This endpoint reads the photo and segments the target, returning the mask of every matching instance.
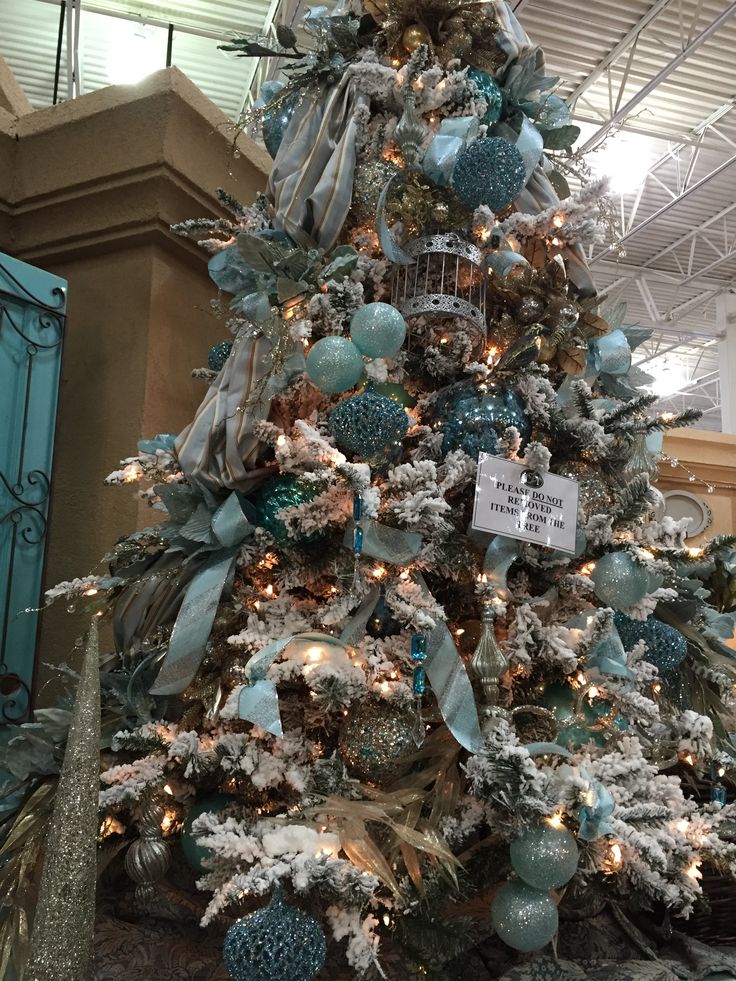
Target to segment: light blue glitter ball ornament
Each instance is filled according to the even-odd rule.
[[[192,825],[199,816],[205,813],[217,813],[222,811],[230,804],[239,803],[239,799],[231,795],[220,793],[206,796],[198,799],[191,806],[184,820],[181,831],[180,840],[182,851],[187,863],[196,873],[203,874],[206,870],[203,864],[204,859],[213,855],[212,851],[198,844],[197,839],[192,833]]]
[[[611,607],[618,610],[635,605],[650,591],[650,577],[646,569],[635,561],[627,552],[608,552],[598,559],[591,575],[595,593],[602,602]]]
[[[266,149],[272,158],[276,157],[285,133],[297,107],[300,102],[301,96],[299,92],[294,92],[280,99],[277,94],[273,105],[267,104],[263,111],[262,124],[262,133]]]
[[[338,448],[345,453],[368,460],[375,459],[386,460],[396,456],[401,442],[409,427],[409,418],[403,408],[396,402],[377,394],[370,389],[360,395],[345,399],[336,406],[329,418],[329,429]]]
[[[618,612],[614,616],[614,622],[625,648],[628,652],[641,640],[646,642],[648,649],[643,658],[658,668],[660,675],[664,675],[677,669],[687,655],[687,640],[679,631],[652,616],[643,621],[634,620],[622,613]]]
[[[356,385],[362,375],[364,366],[360,352],[354,343],[346,338],[337,336],[329,336],[317,341],[310,350],[306,360],[306,371],[312,382],[325,393],[333,394],[348,390]]]
[[[208,353],[207,362],[209,369],[213,371],[220,372],[229,357],[233,347],[233,342],[225,340],[213,345]]]
[[[458,197],[467,208],[471,210],[485,204],[497,213],[511,203],[526,184],[526,172],[523,158],[516,146],[499,137],[485,137],[472,142],[462,150],[458,157],[453,174],[453,187]]]
[[[520,399],[512,390],[498,384],[488,384],[485,392],[481,393],[474,387],[464,387],[449,396],[440,409],[439,420],[443,434],[442,451],[444,455],[459,448],[475,459],[480,452],[496,453],[497,438],[509,426],[517,427],[524,445],[531,433],[531,424],[525,413]]]
[[[466,78],[474,83],[487,104],[486,112],[480,120],[481,124],[492,125],[499,121],[502,113],[504,101],[503,91],[492,76],[484,71],[474,68],[468,68]]]
[[[289,475],[280,475],[270,479],[260,486],[251,497],[251,501],[255,508],[255,524],[265,528],[277,542],[282,543],[295,540],[289,536],[286,524],[276,515],[283,509],[300,505],[313,499],[319,491],[312,485]],[[302,539],[306,541],[319,537],[309,535]]]
[[[510,947],[523,952],[528,952],[540,949],[552,940],[558,930],[558,913],[556,905],[548,893],[534,888],[520,881],[511,881],[502,886],[494,898],[492,905],[492,918],[493,926],[500,939]]]
[[[317,921],[302,911],[287,904],[280,890],[275,893],[268,905],[238,920],[226,933],[223,945],[223,962],[234,981],[308,981],[316,975],[324,965],[326,957],[326,943],[324,934]]]
[[[577,870],[578,860],[578,847],[575,837],[565,828],[556,828],[546,824],[529,829],[511,843],[510,848],[511,862],[515,871],[526,884],[542,890],[559,888],[569,882]]]
[[[362,354],[370,358],[393,358],[399,351],[406,337],[406,323],[400,312],[390,304],[375,302],[361,307],[352,318],[350,327],[351,339]]]

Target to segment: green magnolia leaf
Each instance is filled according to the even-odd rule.
[[[319,278],[321,284],[332,279],[338,280],[347,276],[357,267],[358,255],[353,250],[352,254],[347,254],[341,255],[333,259],[322,271]]]
[[[544,129],[539,131],[542,133],[545,149],[556,150],[569,150],[579,137],[581,132],[580,126],[569,125],[554,129]]]
[[[571,193],[571,190],[567,181],[563,175],[559,171],[553,170],[547,175],[555,191],[560,199],[563,200],[569,197]]]
[[[274,273],[276,264],[283,256],[283,250],[276,244],[242,232],[238,237],[237,242],[238,249],[243,258],[250,267],[257,272]]]
[[[278,277],[277,282],[277,296],[280,303],[305,293],[310,288],[306,282],[285,277]]]

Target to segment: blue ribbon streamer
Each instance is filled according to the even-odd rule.
[[[399,565],[406,565],[416,559],[422,549],[422,538],[420,533],[391,528],[370,519],[362,519],[360,524],[364,531],[362,553],[376,559]],[[355,522],[350,521],[346,530],[342,545],[349,549],[353,550]]]
[[[483,572],[500,599],[505,600],[509,597],[507,580],[508,570],[520,553],[520,546],[519,542],[506,536],[496,535],[487,547],[483,564]]]
[[[389,261],[402,265],[411,265],[417,260],[401,247],[395,240],[392,235],[385,217],[385,206],[388,195],[394,180],[401,175],[397,174],[388,181],[381,192],[376,209],[376,228],[382,250]]]
[[[438,703],[443,720],[457,742],[471,753],[480,753],[484,747],[473,690],[468,675],[445,621],[439,623],[427,636],[427,658],[424,664],[427,676]]]
[[[627,338],[622,330],[616,329],[607,334],[589,342],[589,368],[597,375],[603,373],[618,376],[627,374],[631,368],[632,360],[632,352]]]

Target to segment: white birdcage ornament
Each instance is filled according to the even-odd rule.
[[[486,281],[482,251],[455,232],[439,232],[412,239],[402,247],[416,261],[412,264],[394,266],[392,286],[392,304],[399,309],[406,319],[421,316],[431,319],[461,318],[471,323],[485,335],[486,327]]]

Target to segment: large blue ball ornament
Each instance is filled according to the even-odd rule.
[[[362,376],[364,367],[360,352],[353,342],[340,336],[329,336],[317,341],[311,349],[306,360],[306,371],[312,382],[325,393],[334,394],[353,388]]]
[[[485,137],[472,142],[459,153],[453,174],[453,186],[457,195],[465,206],[471,210],[483,204],[489,207],[497,214],[514,200],[526,183],[526,171],[523,158],[516,146],[499,137]]]
[[[542,890],[562,887],[571,879],[577,870],[578,860],[578,847],[575,837],[565,828],[555,828],[547,824],[529,829],[511,843],[510,852],[512,865],[517,874],[526,884]]]
[[[203,874],[206,870],[202,861],[213,854],[210,850],[198,844],[197,839],[192,833],[192,826],[195,820],[204,813],[217,813],[222,811],[230,804],[239,802],[238,798],[223,793],[219,793],[197,799],[190,808],[183,822],[180,838],[181,847],[186,862],[196,873]]]
[[[406,337],[406,323],[400,312],[394,307],[386,303],[374,302],[361,307],[353,316],[350,327],[351,339],[363,355],[370,358],[393,358],[399,351]]]
[[[643,658],[658,668],[660,675],[664,675],[675,670],[687,656],[687,640],[679,631],[652,616],[643,621],[634,620],[622,613],[618,612],[614,616],[614,622],[625,649],[629,652],[641,639],[647,643],[647,651]]]
[[[487,103],[487,108],[485,114],[480,120],[481,124],[494,125],[500,118],[502,113],[504,101],[503,91],[492,76],[484,71],[474,68],[469,68],[466,76],[468,80],[473,82],[481,95]]]
[[[329,418],[329,428],[339,449],[348,454],[367,459],[383,458],[388,459],[395,455],[409,427],[409,418],[406,412],[397,402],[377,394],[369,389],[361,395],[345,399],[336,406]]]
[[[263,110],[262,123],[262,133],[266,149],[272,158],[276,157],[287,128],[301,99],[300,92],[294,92],[281,99],[277,95],[274,104],[267,104]]]
[[[443,432],[442,453],[446,454],[459,448],[475,459],[480,452],[496,453],[497,439],[510,425],[516,427],[524,444],[531,434],[531,424],[525,413],[520,398],[511,390],[499,384],[489,384],[484,394],[473,388],[464,388],[449,397],[440,411],[439,421]]]
[[[285,523],[277,515],[283,509],[297,506],[313,499],[318,492],[313,485],[289,475],[281,475],[272,478],[261,485],[251,497],[251,501],[255,508],[255,523],[268,531],[277,542],[282,543],[289,541],[290,537]],[[307,536],[304,540],[309,540],[314,536]]]
[[[229,357],[233,347],[233,341],[221,341],[213,346],[208,353],[207,361],[209,369],[216,372],[221,371]]]
[[[619,610],[635,605],[650,592],[650,576],[646,569],[635,561],[627,552],[610,552],[605,554],[597,561],[591,576],[596,596],[606,605]]]
[[[302,911],[289,905],[279,891],[267,906],[238,920],[226,933],[223,946],[223,962],[234,981],[308,981],[320,971],[326,960],[326,943],[324,934],[317,921]]]
[[[492,920],[495,931],[503,942],[514,949],[524,952],[528,952],[540,949],[552,940],[558,930],[558,913],[556,905],[547,892],[536,889],[520,881],[511,881],[502,886],[494,898],[492,905]]]

